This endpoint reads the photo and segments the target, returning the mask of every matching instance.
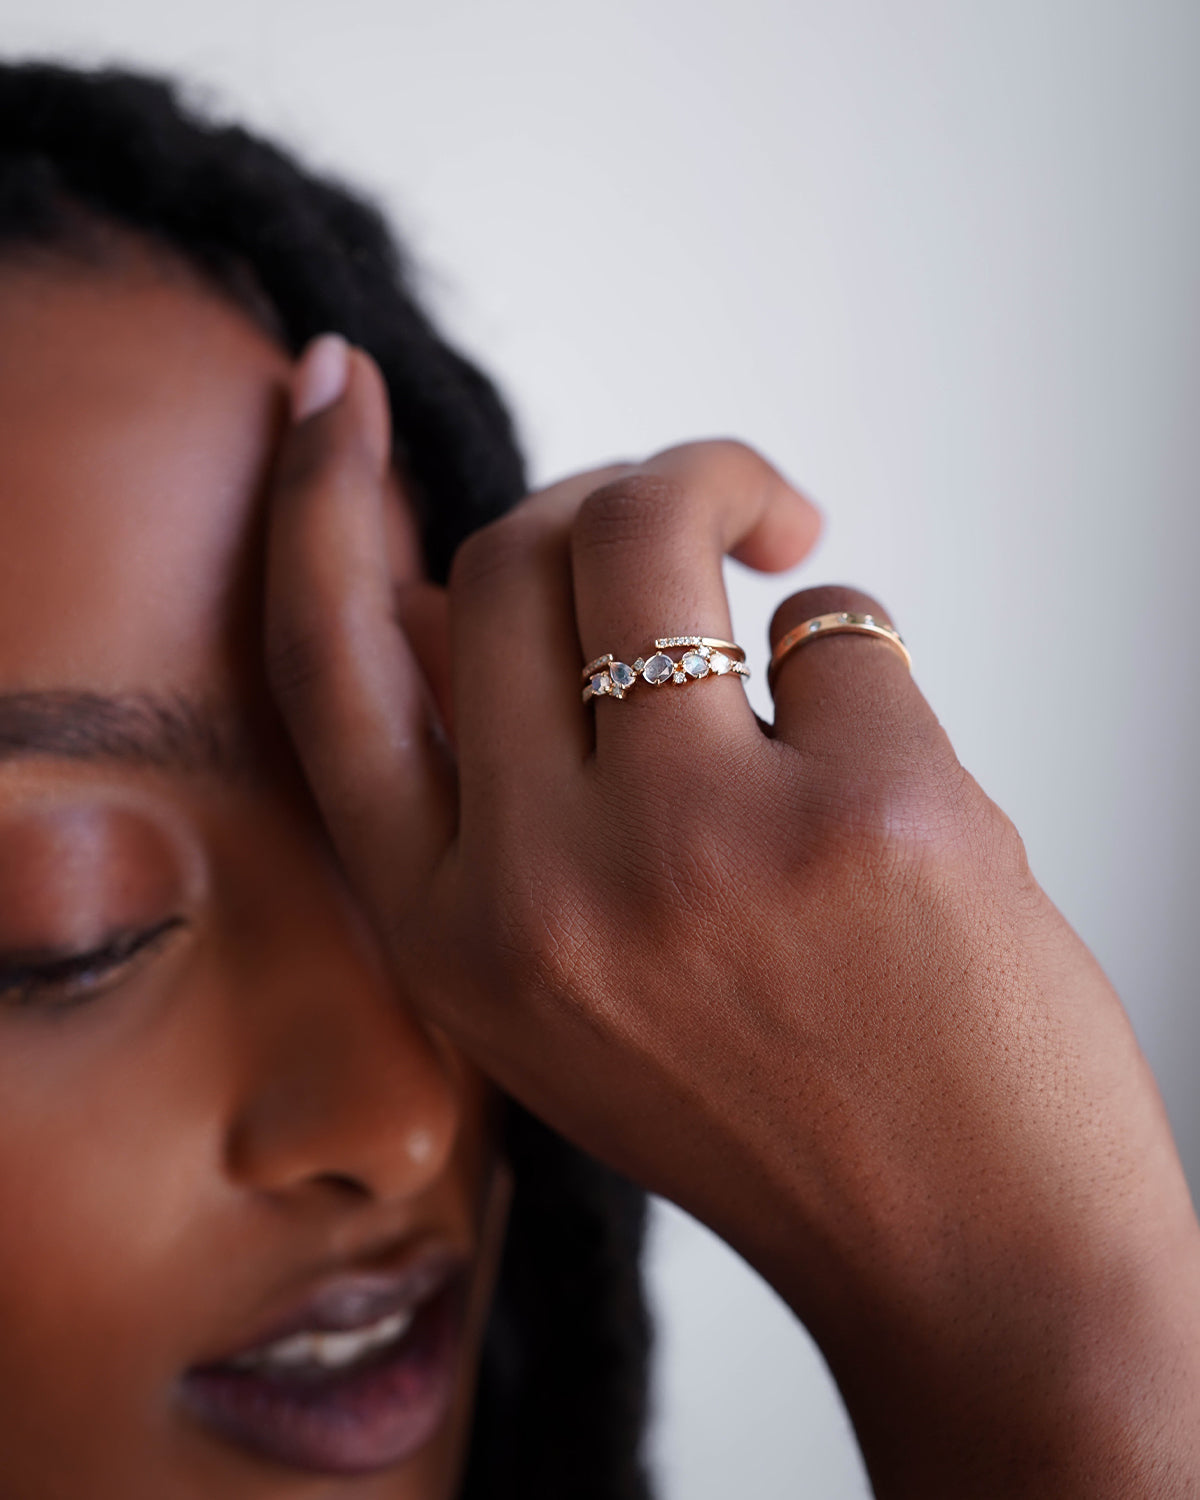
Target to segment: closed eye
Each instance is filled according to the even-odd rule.
[[[0,955],[0,1005],[15,1007],[43,1005],[53,1008],[69,1007],[95,997],[117,983],[139,958],[151,951],[174,930],[184,925],[183,917],[173,916],[146,928],[118,931],[106,939],[104,943],[85,951],[64,954],[44,953]]]

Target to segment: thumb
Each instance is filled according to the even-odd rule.
[[[284,439],[270,497],[266,598],[266,660],[269,679],[315,797],[349,876],[387,934],[394,931],[397,916],[429,882],[430,873],[452,838],[455,814],[452,768],[434,706],[416,657],[396,617],[396,584],[389,565],[387,515],[391,441],[386,387],[374,362],[336,335],[324,335],[308,347],[295,373],[292,422]]]

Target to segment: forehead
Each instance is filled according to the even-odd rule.
[[[223,692],[246,652],[252,562],[266,474],[285,408],[286,354],[236,306],[181,267],[159,266],[147,257],[97,269],[47,262],[32,266],[0,266],[0,690],[73,687],[104,691],[155,690]]]

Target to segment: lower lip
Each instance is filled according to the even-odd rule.
[[[463,1288],[457,1284],[444,1290],[418,1311],[411,1330],[388,1359],[348,1373],[320,1378],[276,1378],[220,1366],[193,1370],[184,1377],[183,1398],[190,1413],[226,1440],[295,1469],[333,1475],[364,1475],[404,1463],[426,1445],[446,1419],[453,1398],[462,1324]]]

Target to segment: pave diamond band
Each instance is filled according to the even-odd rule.
[[[805,621],[783,636],[775,647],[768,670],[768,682],[772,684],[783,661],[802,645],[824,636],[849,633],[868,635],[883,641],[897,651],[911,670],[912,664],[911,654],[897,631],[891,626],[869,614],[845,611],[826,614]]]
[[[750,674],[743,649],[734,642],[701,636],[666,636],[655,640],[653,653],[627,664],[607,652],[589,663],[581,674],[583,684],[582,699],[585,704],[595,697],[606,696],[622,698],[640,681],[654,687],[667,683],[684,685],[712,676],[736,675],[747,678]],[[681,647],[688,648],[676,658],[668,653]]]

